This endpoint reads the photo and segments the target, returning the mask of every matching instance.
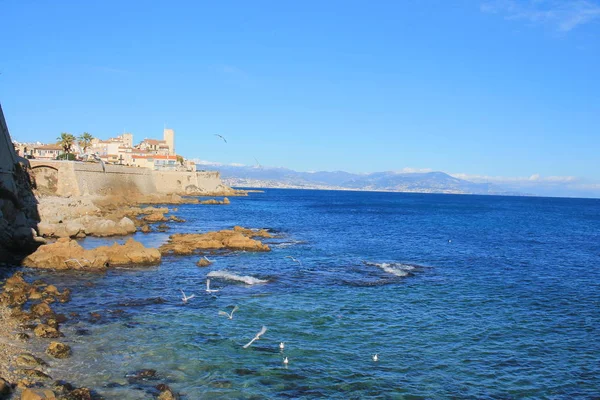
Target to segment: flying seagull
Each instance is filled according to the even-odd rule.
[[[190,296],[186,296],[186,294],[180,288],[180,290],[182,294],[182,300],[185,305],[189,299],[190,300],[196,296],[193,294]]]
[[[206,282],[206,292],[209,293],[218,292],[219,290],[210,289],[210,279],[207,279]]]
[[[233,319],[233,313],[239,309],[239,308],[236,304],[230,313],[228,313],[224,311],[220,311],[219,310],[218,315],[227,316],[229,320]]]
[[[266,326],[262,326],[261,330],[257,333],[253,339],[245,345],[244,344],[243,348],[247,348],[255,341],[260,339],[260,335],[261,337],[267,330]]]
[[[95,153],[94,154],[93,152],[92,157],[101,164],[102,169],[104,173],[106,172],[105,167],[105,165],[102,159]]]
[[[218,134],[213,134],[216,136],[220,138],[226,143],[227,143],[227,141],[222,135]]]
[[[291,256],[287,256],[284,258],[290,258],[293,262],[300,263],[298,264],[302,265],[301,261]]]

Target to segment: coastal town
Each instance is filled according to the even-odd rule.
[[[196,171],[196,166],[194,162],[186,159],[176,153],[175,148],[175,130],[165,127],[163,131],[163,139],[145,138],[137,144],[134,144],[134,134],[126,133],[103,140],[96,137],[86,132],[77,137],[69,133],[62,133],[55,143],[28,143],[12,141],[18,155],[27,159],[46,160],[65,160],[98,162],[102,161],[107,164],[123,165],[165,171]]]

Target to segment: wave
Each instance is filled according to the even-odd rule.
[[[273,243],[269,245],[272,247],[277,248],[284,248],[301,244],[305,244],[307,243],[306,241],[296,240],[292,240],[290,241],[285,241],[277,243]]]
[[[266,283],[269,281],[249,276],[244,276],[238,275],[222,270],[220,271],[213,271],[209,272],[207,276],[211,278],[219,278],[232,281],[242,282],[248,285],[252,285],[257,284]]]
[[[408,276],[415,268],[415,266],[401,263],[377,263],[365,261],[365,265],[374,266],[378,267],[387,273],[392,274],[396,276],[403,277]]]

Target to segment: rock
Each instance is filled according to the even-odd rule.
[[[58,288],[54,285],[47,285],[45,289],[44,288],[44,293],[48,295],[54,296],[59,295],[60,292],[59,292]]]
[[[2,398],[2,396],[6,396],[12,391],[12,387],[7,381],[0,377],[0,398]]]
[[[67,395],[67,394],[75,389],[74,386],[69,383],[62,380],[58,380],[53,383],[52,388],[53,392],[59,395]]]
[[[57,329],[45,324],[39,324],[35,327],[34,332],[34,334],[39,337],[46,338],[56,338],[64,336],[61,332]]]
[[[118,224],[120,228],[121,228],[128,234],[135,233],[136,229],[134,222],[130,219],[126,217],[123,217],[119,222]]]
[[[154,387],[161,392],[157,398],[157,400],[175,400],[179,398],[172,390],[168,385],[164,384],[160,384]]]
[[[65,396],[61,397],[61,400],[91,400],[93,399],[92,392],[87,388],[79,388],[70,392]]]
[[[53,269],[67,269],[101,271],[110,266],[143,265],[159,264],[162,256],[157,249],[147,248],[140,243],[130,238],[123,246],[116,243],[111,246],[102,246],[92,250],[85,250],[75,241],[67,239],[60,239],[52,244],[40,246],[37,251],[25,258],[23,262],[24,266]],[[65,296],[64,292],[58,296]]]
[[[18,369],[14,372],[18,375],[23,375],[27,377],[28,378],[32,378],[36,379],[47,380],[52,379],[50,376],[43,372],[36,369],[29,368],[31,369]]]
[[[150,233],[152,231],[151,227],[147,224],[145,224],[141,226],[140,231],[144,233]]]
[[[157,371],[153,369],[142,369],[130,374],[128,374],[127,377],[129,383],[134,383],[144,380],[142,381],[151,380],[155,380],[159,378],[155,375],[157,375]]]
[[[168,218],[172,221],[181,223],[186,222],[186,220],[173,215]]]
[[[171,235],[168,242],[160,247],[159,249],[162,254],[180,254],[178,255],[192,254],[198,250],[215,250],[222,249],[256,251],[270,251],[269,247],[257,240],[252,239],[247,236],[251,233],[254,236],[259,236],[263,233],[243,229],[245,228],[240,228],[237,230],[225,230],[200,234],[179,234]]]
[[[44,366],[48,366],[48,364],[42,359],[31,354],[27,353],[22,353],[16,357],[15,362],[16,365],[21,368],[26,368]]]
[[[24,333],[18,333],[16,336],[16,338],[22,341],[26,341],[30,339],[30,336],[28,334]]]
[[[56,399],[55,393],[48,389],[34,389],[26,388],[21,395],[21,400],[47,400]]]
[[[248,237],[256,237],[269,238],[273,238],[273,234],[272,236],[266,229],[253,230],[253,229],[244,228],[240,226],[234,226],[233,230],[236,232],[242,233],[244,235]]]
[[[54,357],[59,359],[63,359],[71,356],[71,350],[70,346],[63,343],[57,342],[51,342],[47,349],[46,348],[46,353]]]
[[[167,218],[161,213],[153,213],[143,217],[143,220],[149,222],[162,222],[167,221]]]
[[[157,226],[157,230],[160,232],[164,232],[168,230],[169,228],[169,226],[163,223]]]
[[[54,316],[54,312],[47,303],[39,303],[31,306],[31,313],[34,315],[41,317],[48,316]]]
[[[204,258],[202,258],[195,264],[200,267],[204,267],[208,266],[212,264],[211,262]]]
[[[230,204],[230,201],[226,196],[223,200],[223,204]]]

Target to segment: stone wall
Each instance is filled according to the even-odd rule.
[[[154,171],[149,169],[107,164],[102,169],[102,164],[66,161],[31,160],[32,169],[38,191],[43,194],[51,194],[61,196],[104,195],[129,193],[136,194],[168,193],[187,194],[202,192],[215,192],[223,189],[219,173],[215,171],[192,172],[170,171]]]
[[[25,159],[18,157],[14,149],[1,106],[0,107],[0,262],[13,262],[18,263],[19,258],[26,255],[34,250],[36,245],[32,228],[36,228],[39,221],[39,215],[37,211],[37,202],[33,194],[29,172],[29,165]]]

